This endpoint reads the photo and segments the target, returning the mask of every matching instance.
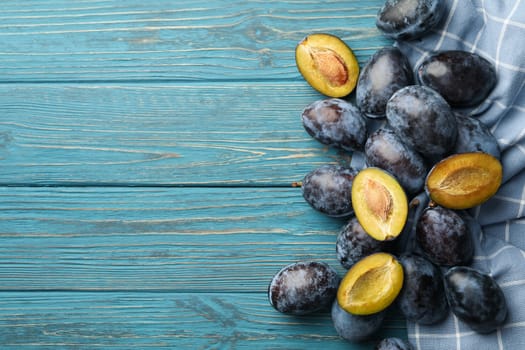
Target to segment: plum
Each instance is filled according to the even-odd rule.
[[[428,87],[413,85],[397,90],[387,103],[386,114],[387,121],[397,135],[408,144],[429,159],[434,159],[443,157],[451,150],[455,143],[457,135],[457,123],[456,118],[449,105],[438,93]]]
[[[448,270],[444,276],[444,282],[447,299],[453,313],[473,330],[479,333],[491,333],[503,325],[506,319],[508,311],[504,293],[498,284],[491,276],[473,268],[465,266],[456,266]]]
[[[466,153],[457,153],[443,159],[433,166],[427,176],[425,183],[425,190],[433,202],[445,207],[452,209],[466,209],[474,207],[483,203],[492,197],[498,190],[502,182],[503,172],[503,165],[498,159],[486,153],[480,152],[468,152]]]
[[[336,246],[336,254],[337,258],[343,267],[347,269],[351,268],[356,263],[363,258],[373,253],[379,252],[385,248],[385,243],[381,241],[376,240],[366,233],[358,221],[356,217],[352,217],[344,227],[342,228],[337,237]]]
[[[367,340],[380,329],[384,321],[386,312],[384,311],[368,315],[355,315],[346,311],[340,307],[337,301],[334,301],[331,311],[331,316],[334,327],[339,336],[351,342],[357,342]]]
[[[399,257],[399,260],[403,267],[405,276],[402,289],[396,300],[399,309],[406,319],[412,322],[416,322],[420,324],[429,325],[437,323],[442,320],[448,315],[449,309],[445,293],[443,282],[443,277],[440,269],[431,262],[422,256],[408,253]]]
[[[470,107],[475,106],[484,101],[495,86],[496,82],[496,72],[494,66],[489,61],[477,54],[465,51],[457,50],[443,51],[431,55],[424,60],[417,69],[417,73],[418,79],[421,84],[429,87],[436,91],[453,107]]]
[[[355,315],[370,315],[387,309],[394,301],[398,295],[402,287],[403,281],[403,269],[396,257],[391,254],[383,252],[378,252],[365,257],[352,266],[347,272],[340,283],[337,294],[337,300],[341,308]]]
[[[483,152],[489,154],[498,159],[500,159],[501,154],[498,142],[488,127],[481,121],[473,117],[456,113],[456,118],[458,127],[457,140],[452,153]]]
[[[367,233],[377,240],[382,241],[391,241],[398,237],[402,232],[408,217],[408,200],[405,191],[395,177],[388,172],[378,167],[369,167],[359,171],[354,180],[351,192],[353,209],[360,224]]]
[[[399,182],[408,194],[415,194],[423,189],[428,168],[423,157],[412,147],[403,141],[393,130],[385,128],[380,128],[368,136],[364,150],[366,163],[369,166],[382,168],[392,174]]]
[[[297,44],[295,52],[296,65],[300,73],[309,85],[319,92],[330,97],[344,97],[351,93],[355,88],[359,74],[359,64],[351,48],[347,46],[345,42],[338,37],[334,35],[326,33],[315,33],[307,36]]]
[[[376,20],[376,25],[378,29],[382,31],[384,35],[396,40],[411,40],[421,37],[432,29],[436,27],[444,16],[446,7],[444,0],[386,0],[384,4],[377,13]]]
[[[358,172],[354,168],[335,165],[323,165],[309,172],[303,179],[301,188],[304,199],[308,203],[315,209],[329,216],[336,217],[350,216],[353,212],[353,208],[351,200],[351,191],[354,178]]]
[[[374,350],[412,350],[414,349],[411,344],[399,338],[395,337],[391,337],[389,338],[385,338],[380,341],[375,347]]]
[[[358,150],[362,149],[366,140],[367,134],[366,122],[360,111],[351,103],[341,99],[335,98],[314,101],[304,108],[301,116],[303,127],[311,137],[324,144],[349,151]]]
[[[304,315],[323,310],[327,310],[335,299],[340,279],[335,270],[326,263],[314,261],[302,261],[287,265],[277,272],[272,279],[268,288],[268,298],[272,306],[278,311],[285,314]]]
[[[436,264],[443,266],[452,266],[470,263],[474,253],[474,243],[467,225],[461,216],[454,210],[438,206],[426,208],[417,221],[416,230],[416,240],[423,251],[426,257]]]
[[[366,63],[361,72],[357,83],[356,92],[356,103],[358,108],[367,116],[373,118],[384,117],[386,109],[386,103],[393,93],[401,88],[409,85],[413,85],[414,81],[412,70],[408,61],[404,54],[397,47],[386,47],[377,51]]]

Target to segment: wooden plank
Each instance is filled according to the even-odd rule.
[[[335,257],[335,238],[345,220],[329,218],[311,209],[296,188],[106,188],[102,187],[72,188],[5,187],[0,190],[0,290],[48,290],[105,291],[122,290],[206,292],[211,289],[224,292],[257,292],[266,291],[270,279],[281,267],[298,260],[323,260],[345,274]]]
[[[352,346],[335,335],[328,313],[298,318],[279,314],[270,307],[266,298],[267,284],[277,269],[293,261],[310,259],[326,261],[343,274],[334,254],[335,235],[345,220],[331,219],[315,212],[304,202],[297,188],[183,188],[25,187],[0,187],[0,343],[3,349],[112,348],[246,348],[254,346],[261,348],[314,349],[321,345],[329,349],[369,349],[373,342],[384,336],[406,337],[405,322],[394,309],[381,333],[370,342]]]
[[[345,0],[325,2],[309,1],[231,1],[227,0],[205,1],[155,1],[153,6],[151,2],[141,0],[117,1],[105,1],[29,0],[22,2],[15,0],[5,0],[0,3],[0,82],[64,81],[165,80],[185,81],[236,80],[298,79],[293,52],[295,46],[304,36],[313,32],[328,32],[340,36],[354,49],[361,64],[376,49],[389,43],[375,27],[374,19],[382,0]]]
[[[6,185],[34,184],[47,185],[105,184],[148,185],[267,185],[288,186],[314,168],[327,163],[349,163],[349,154],[329,149],[311,138],[301,126],[300,114],[306,105],[322,97],[303,83],[259,83],[250,82],[222,84],[96,84],[71,85],[51,84],[5,84],[0,86],[0,183]]]
[[[0,3],[0,255],[0,344],[3,349],[257,348],[272,349],[369,349],[381,336],[406,336],[405,323],[393,309],[385,328],[374,341],[358,345],[346,343],[336,336],[327,314],[297,318],[279,314],[267,304],[266,289],[272,275],[284,265],[297,260],[323,260],[345,273],[335,258],[335,237],[344,220],[330,219],[312,210],[303,200],[298,189],[289,186],[319,164],[348,162],[350,155],[327,149],[307,136],[300,124],[299,113],[305,105],[320,97],[299,76],[292,56],[296,43],[307,34],[322,31],[338,35],[352,46],[361,64],[379,47],[390,44],[374,27],[373,18],[382,1],[243,1],[159,0],[155,1],[63,0],[7,0]]]
[[[369,341],[362,343],[350,343],[338,337],[331,323],[329,314],[323,313],[306,317],[293,317],[282,315],[272,309],[263,293],[255,294],[236,293],[232,294],[134,293],[71,293],[45,292],[13,293],[0,293],[0,341],[3,349],[137,349],[155,348],[188,349],[247,349],[251,348],[274,349],[345,349],[360,350],[371,349],[382,337],[393,336],[405,338],[404,321],[390,314],[382,330]]]

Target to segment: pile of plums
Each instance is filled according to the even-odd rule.
[[[462,114],[461,108],[477,106],[485,100],[496,84],[496,72],[491,62],[477,54],[460,50],[435,52],[429,55],[416,67],[411,67],[403,53],[395,46],[379,49],[360,70],[351,49],[338,36],[322,33],[308,35],[296,47],[296,61],[299,72],[312,87],[327,97],[305,106],[301,116],[305,131],[320,143],[361,155],[366,164],[359,168],[343,165],[324,165],[307,173],[301,184],[303,198],[315,210],[332,217],[342,217],[348,220],[337,236],[335,254],[347,274],[341,279],[332,267],[323,262],[303,261],[289,264],[276,273],[269,284],[268,295],[271,304],[278,312],[301,315],[330,309],[333,323],[338,335],[350,341],[366,340],[381,327],[387,308],[395,304],[407,320],[425,325],[437,324],[451,313],[477,333],[491,333],[505,322],[508,308],[502,290],[490,275],[471,267],[474,245],[465,210],[481,205],[496,193],[502,181],[502,168],[498,143],[486,125],[475,117]],[[444,3],[439,0],[387,0],[376,16],[376,25],[386,35],[395,40],[410,40],[421,37],[440,23],[444,15]],[[399,339],[384,339],[376,349],[409,349],[410,345]],[[425,195],[429,205],[412,220],[408,219],[414,208],[414,199]],[[393,242],[411,232],[411,241],[400,250]],[[354,90],[355,103],[349,98]]]

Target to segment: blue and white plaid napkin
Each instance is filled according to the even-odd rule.
[[[501,149],[504,172],[503,184],[496,196],[481,206],[470,211],[473,218],[471,225],[477,246],[473,265],[494,277],[504,292],[509,309],[508,319],[502,328],[488,335],[477,334],[451,314],[444,322],[438,325],[424,326],[408,322],[408,335],[411,342],[417,349],[430,350],[438,349],[477,350],[512,350],[525,349],[525,151],[525,0],[446,0],[447,14],[438,28],[420,40],[395,43],[408,57],[414,68],[432,51],[459,49],[477,53],[492,62],[496,68],[498,79],[497,85],[487,100],[480,106],[466,111],[488,125],[497,139]]]

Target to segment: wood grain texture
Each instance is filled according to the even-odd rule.
[[[349,343],[340,339],[335,333],[328,313],[298,318],[279,314],[269,305],[266,294],[269,280],[283,265],[300,260],[328,261],[342,276],[345,271],[335,258],[335,238],[344,220],[329,218],[316,212],[303,201],[298,189],[264,188],[160,188],[38,188],[0,188],[0,279],[0,343],[9,348],[37,346],[47,348],[123,348],[176,347],[189,348],[247,348],[253,346],[266,348],[314,349],[322,344],[329,349],[349,348]],[[406,337],[403,320],[394,308],[380,333],[368,342],[356,345],[351,349],[368,349],[383,336]]]
[[[0,337],[3,349],[214,349],[327,349],[370,350],[382,337],[393,336],[403,337],[404,322],[391,312],[381,332],[365,343],[350,344],[337,336],[327,313],[320,313],[312,316],[296,317],[282,315],[272,309],[263,294],[194,293],[94,293],[33,292],[29,293],[2,293],[0,300]]]
[[[40,184],[53,185],[90,184],[161,185],[264,185],[289,186],[314,168],[327,163],[348,163],[349,153],[332,150],[312,139],[302,127],[300,115],[305,106],[320,97],[301,83],[230,83],[226,84],[180,84],[115,85],[111,84],[83,85],[12,84],[0,86],[0,94],[9,98],[0,99],[0,165],[0,184]]]
[[[2,45],[0,52],[0,81],[8,82],[33,81],[118,81],[125,80],[226,81],[239,80],[246,81],[275,79],[284,80],[299,80],[293,54],[295,46],[304,36],[313,32],[329,32],[339,36],[350,44],[361,63],[376,49],[388,43],[375,28],[374,17],[381,4],[380,0],[326,1],[180,1],[160,0],[153,4],[139,0],[117,1],[99,1],[31,0],[25,1],[7,0],[0,3],[0,38]]]
[[[291,317],[276,312],[267,301],[266,290],[272,275],[285,265],[298,260],[325,260],[341,274],[345,272],[335,257],[335,238],[345,219],[328,218],[310,208],[292,183],[320,164],[348,163],[351,155],[325,147],[309,137],[300,124],[300,113],[307,104],[323,97],[308,86],[299,75],[294,62],[294,46],[306,35],[318,31],[338,35],[352,47],[361,66],[377,48],[392,44],[375,29],[374,18],[383,0],[263,0],[235,1],[218,0],[74,0],[4,0],[0,4],[0,349],[371,349],[380,338],[390,336],[406,337],[405,322],[393,307],[384,328],[367,343],[348,343],[337,336],[327,312],[307,317]]]
[[[299,189],[265,188],[235,188],[231,189],[211,188],[22,188],[0,188],[0,247],[1,290],[138,290],[204,292],[209,291],[212,284],[214,290],[232,292],[258,292],[265,291],[272,276],[283,266],[294,261],[311,259],[325,261],[336,268],[340,267],[335,255],[335,238],[345,220],[328,218],[310,208],[303,199]]]

